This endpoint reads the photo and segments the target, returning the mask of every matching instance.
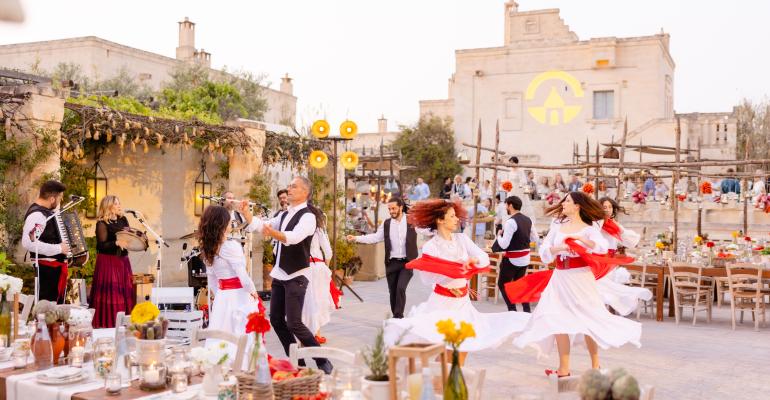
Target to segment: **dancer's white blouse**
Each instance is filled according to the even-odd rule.
[[[248,293],[253,293],[257,291],[251,278],[246,271],[246,260],[241,246],[238,241],[226,240],[221,246],[219,252],[215,257],[212,265],[206,268],[206,272],[208,280],[208,289],[216,296],[219,289],[217,280],[238,277],[244,290]]]
[[[425,243],[422,249],[423,253],[435,257],[441,258],[445,260],[462,263],[472,258],[479,260],[475,266],[477,268],[484,268],[490,264],[488,255],[473,242],[468,236],[458,233],[454,233],[451,240],[447,240],[436,234],[432,239]],[[455,279],[436,273],[419,271],[419,275],[421,279],[425,284],[432,285],[438,284],[450,289],[459,288],[465,288],[468,284],[468,280],[463,278]]]
[[[649,289],[630,286],[625,285],[629,282],[631,275],[627,269],[623,267],[617,267],[608,274],[597,281],[597,289],[606,305],[610,306],[614,310],[621,315],[627,315],[636,310],[639,304],[639,300],[649,301],[652,297],[652,293]],[[619,244],[628,248],[633,248],[637,246],[640,239],[640,235],[633,231],[625,228],[621,225],[617,224],[620,229],[620,240],[619,240],[600,228],[603,227],[604,220],[595,223],[597,227],[609,244],[609,249],[616,250]]]
[[[568,221],[560,222],[555,221],[551,223],[549,231],[540,248],[539,252],[542,262],[547,264],[553,262],[557,256],[569,257],[577,255],[567,251],[563,251],[556,254],[551,254],[551,248],[558,245],[564,245],[567,238],[575,236],[582,236],[594,242],[594,247],[587,250],[592,253],[603,254],[607,253],[609,244],[600,231],[595,226],[587,226],[578,232],[567,234],[561,232],[561,226]],[[582,242],[577,242],[582,246]]]
[[[635,248],[638,244],[641,237],[634,231],[625,228],[616,221],[615,222],[620,229],[620,240],[601,229],[604,224],[604,219],[595,223],[605,239],[608,243],[608,249],[617,250],[618,246],[621,245],[628,248]]]

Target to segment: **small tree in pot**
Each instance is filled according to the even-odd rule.
[[[369,399],[376,400],[385,400],[389,399],[389,389],[388,362],[387,349],[384,342],[384,329],[380,328],[375,339],[373,346],[367,346],[363,349],[362,354],[365,363],[370,370],[370,374],[364,377],[365,385],[364,391]]]

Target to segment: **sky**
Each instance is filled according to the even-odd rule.
[[[419,100],[447,98],[447,81],[455,67],[454,50],[501,46],[503,42],[503,0],[256,0],[244,1],[154,0],[111,1],[99,0],[21,0],[27,18],[23,24],[0,23],[0,44],[47,40],[90,35],[174,58],[178,39],[177,23],[186,16],[196,23],[196,47],[211,53],[213,68],[243,69],[265,74],[276,90],[285,72],[294,78],[298,123],[304,127],[319,118],[327,118],[334,127],[347,118],[357,122],[361,132],[376,131],[378,118],[384,114],[392,131],[399,124],[414,124],[419,117]],[[663,30],[671,35],[671,53],[676,64],[674,96],[676,112],[709,112],[728,111],[744,97],[758,101],[770,94],[770,22],[770,2],[750,0],[716,1],[651,0],[643,1],[603,0],[519,0],[519,10],[561,8],[561,17],[582,40],[606,36],[625,37],[651,35]]]

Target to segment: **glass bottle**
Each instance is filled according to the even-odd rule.
[[[421,389],[420,400],[435,400],[435,398],[432,373],[430,368],[424,367],[422,370],[422,384]]]
[[[116,343],[114,366],[114,370],[120,377],[121,383],[121,387],[126,388],[131,386],[132,375],[131,372],[131,363],[127,345],[126,326],[120,326],[117,328]]]
[[[459,350],[454,349],[452,356],[452,365],[444,391],[444,400],[468,400],[468,391],[466,385],[459,363]]]
[[[36,328],[33,349],[32,348],[35,361],[35,366],[37,370],[42,370],[50,368],[53,366],[53,353],[51,340],[45,320],[45,314],[37,314],[37,319],[38,323]]]

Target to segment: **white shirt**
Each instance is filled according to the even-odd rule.
[[[22,237],[22,246],[31,253],[37,253],[42,256],[54,256],[62,253],[62,244],[52,244],[34,240],[35,238],[37,229],[41,235],[46,225],[46,217],[39,211],[30,214],[25,220]],[[40,257],[41,260],[49,257]]]
[[[620,229],[620,240],[619,240],[602,229],[605,220],[594,222],[594,225],[598,228],[608,244],[608,250],[617,250],[619,244],[627,248],[635,248],[638,244],[641,237],[634,231],[625,228],[617,222],[616,223]]]
[[[332,257],[332,250],[328,236],[325,230],[317,229],[314,234],[311,244],[310,255],[311,257],[319,259],[324,260],[328,263]]]
[[[423,245],[423,254],[425,254],[451,261],[463,263],[471,258],[475,258],[479,261],[475,268],[483,268],[489,265],[489,258],[486,252],[477,246],[470,238],[463,234],[459,233],[453,233],[450,240],[446,240],[437,234],[430,240]],[[465,288],[468,284],[468,280],[464,278],[452,278],[441,274],[423,271],[419,271],[419,275],[424,284],[433,285],[437,284],[450,289]]]
[[[313,235],[316,229],[316,217],[311,213],[307,213],[302,216],[297,224],[292,231],[284,231],[285,228],[297,212],[307,207],[307,203],[304,202],[295,206],[290,206],[286,212],[286,215],[281,224],[281,214],[269,220],[265,221],[259,218],[254,218],[249,226],[254,230],[262,230],[264,224],[270,225],[273,229],[281,231],[286,237],[286,243],[278,242],[276,249],[276,263],[270,275],[272,278],[285,281],[293,279],[299,276],[309,277],[310,271],[309,267],[304,268],[294,273],[289,274],[281,268],[281,255],[280,248],[284,245],[293,245],[300,242],[309,236]]]
[[[503,235],[497,238],[497,241],[500,247],[504,249],[508,247],[514,234],[518,228],[517,224],[514,218],[510,218],[503,224]],[[515,266],[528,266],[531,260],[529,252],[525,256],[514,258],[508,258],[511,263]],[[530,242],[537,242],[539,238],[534,227],[534,223],[532,223],[532,229],[530,229],[530,234],[529,238]],[[524,249],[517,249],[520,250],[526,250]]]
[[[206,267],[206,272],[208,280],[208,288],[215,296],[218,290],[218,280],[225,279],[236,277],[240,279],[243,290],[253,294],[256,290],[254,283],[246,270],[246,260],[241,246],[238,241],[230,240],[226,240],[220,248],[219,252],[214,258],[213,264]]]
[[[554,220],[551,224],[549,231],[546,237],[540,247],[539,252],[542,262],[548,264],[554,261],[557,256],[569,257],[574,255],[567,251],[563,251],[556,254],[551,253],[551,247],[564,245],[566,237],[573,235],[584,235],[595,244],[594,248],[588,250],[593,253],[602,254],[606,254],[608,249],[608,243],[596,225],[588,226],[577,232],[568,234],[561,232],[562,224]]]
[[[390,222],[389,236],[391,245],[390,258],[406,258],[406,248],[407,220],[406,216],[402,214],[400,220],[396,220],[390,217],[391,223]],[[384,223],[379,225],[375,233],[355,237],[356,243],[371,244],[380,242],[384,240]]]

